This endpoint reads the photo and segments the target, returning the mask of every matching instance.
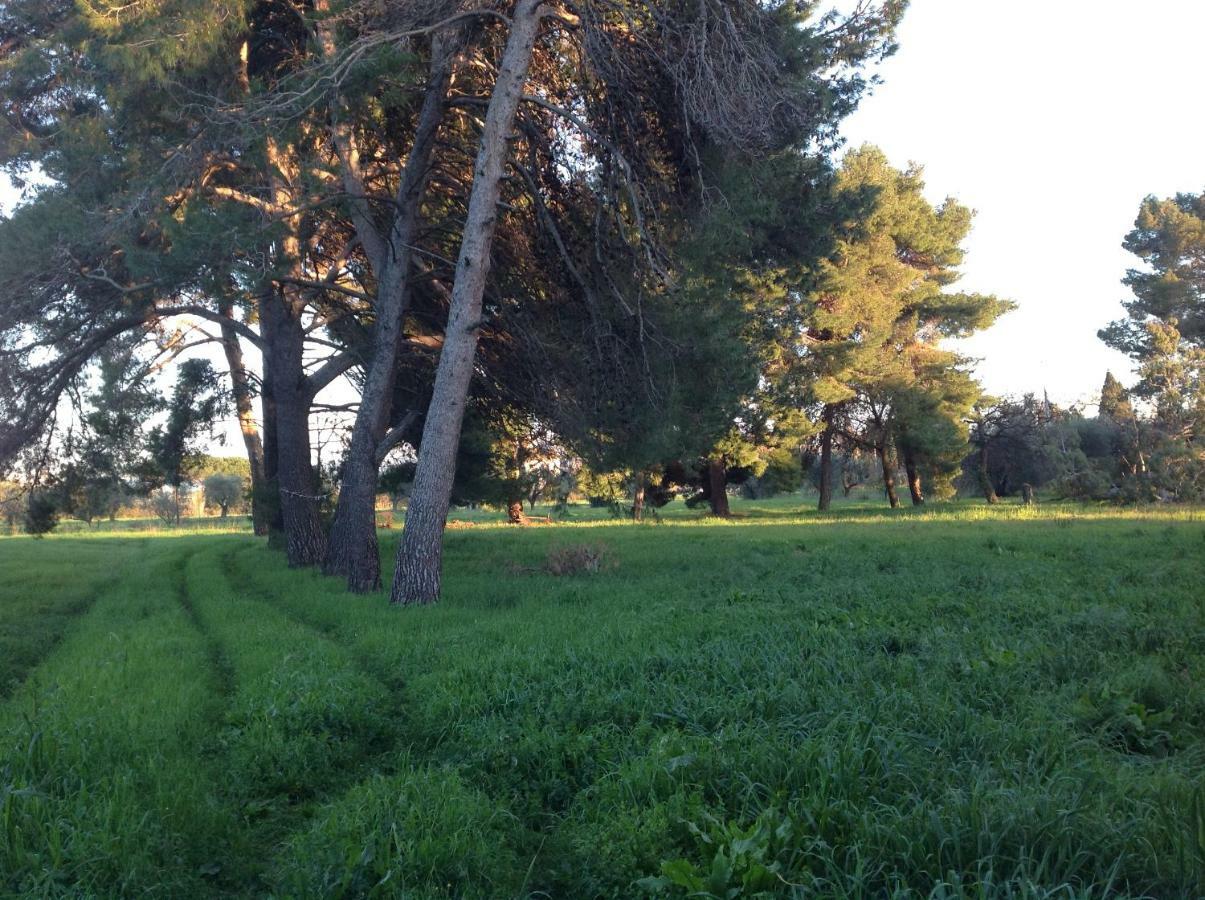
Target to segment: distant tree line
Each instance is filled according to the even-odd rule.
[[[970,421],[973,452],[963,466],[988,501],[1019,492],[1024,484],[1043,487],[1056,496],[1120,502],[1199,501],[1205,498],[1205,302],[1205,194],[1181,194],[1171,199],[1146,198],[1123,245],[1142,262],[1123,279],[1134,298],[1125,303],[1127,316],[1099,331],[1102,341],[1134,359],[1136,381],[1128,390],[1109,372],[1103,380],[1096,416],[1077,410],[1064,410],[1031,396],[976,405]]]

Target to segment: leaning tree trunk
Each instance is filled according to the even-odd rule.
[[[832,499],[832,452],[834,437],[834,423],[835,407],[831,404],[826,404],[823,411],[822,418],[824,429],[821,434],[820,471],[819,498],[818,509],[822,511],[830,510]]]
[[[987,502],[993,504],[998,502],[998,498],[989,475],[987,462],[988,458],[988,448],[986,444],[981,444],[978,456],[977,475],[981,490]]]
[[[726,518],[730,516],[729,502],[726,488],[727,484],[727,473],[726,466],[722,457],[713,457],[708,460],[708,472],[709,500],[711,512],[714,516]]]
[[[911,449],[905,448],[903,455],[905,469],[907,476],[908,486],[913,505],[918,506],[923,505],[925,501],[923,496],[922,483],[915,457]]]
[[[322,560],[325,549],[325,537],[319,515],[319,489],[311,458],[309,423],[309,411],[312,398],[302,365],[304,335],[300,319],[290,307],[286,297],[278,292],[264,304],[261,326],[265,335],[265,370],[271,370],[272,399],[275,410],[276,478],[287,559],[291,567],[315,565]]]
[[[238,336],[232,325],[223,322],[221,326],[222,344],[229,370],[236,413],[250,468],[252,517],[254,534],[262,536],[269,534],[270,505],[265,503],[265,471],[264,448],[254,414],[251,388]],[[226,320],[233,316],[233,305],[227,302],[222,305],[221,312]],[[223,508],[223,518],[227,514]]]
[[[339,494],[323,568],[325,574],[346,576],[349,590],[360,593],[377,589],[381,583],[375,507],[380,462],[383,456],[381,443],[387,431],[408,292],[411,251],[420,216],[421,201],[428,179],[451,72],[451,57],[445,42],[438,37],[433,41],[430,77],[414,138],[395,200],[395,216],[384,251],[384,269],[378,278],[372,358],[367,370],[348,452],[343,467]]]
[[[888,451],[887,444],[883,443],[878,446],[876,450],[881,465],[885,492],[891,508],[897,508],[900,506],[895,484],[894,461]]]
[[[390,601],[396,604],[431,603],[438,599],[441,583],[442,539],[449,505],[460,433],[471,379],[481,317],[483,295],[490,266],[490,251],[497,220],[503,173],[509,149],[508,142],[523,89],[543,11],[540,0],[519,0],[514,9],[509,35],[485,118],[455,276],[448,320],[429,410],[424,424],[412,495],[399,548]]]

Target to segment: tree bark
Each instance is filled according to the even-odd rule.
[[[284,533],[286,554],[290,567],[314,565],[322,560],[325,549],[325,538],[319,516],[319,490],[311,458],[309,411],[312,398],[302,365],[304,335],[299,315],[284,293],[277,291],[263,304],[261,326],[265,339],[265,371],[271,371],[272,403],[275,413],[276,479],[279,493],[280,520]]]
[[[263,425],[264,477],[258,500],[265,513],[268,529],[268,547],[282,551],[286,544],[280,500],[280,486],[278,470],[279,447],[275,393],[275,377],[270,360],[270,350],[265,339],[260,397],[261,417]],[[265,333],[262,323],[264,317],[266,300],[261,305],[261,333]]]
[[[645,503],[646,482],[643,473],[639,474],[635,484],[633,497],[632,516],[633,520],[637,522],[641,522]]]
[[[726,488],[727,482],[727,475],[726,466],[722,457],[713,457],[708,460],[708,472],[709,500],[711,512],[714,516],[726,518],[730,516],[729,502]]]
[[[261,536],[267,535],[269,530],[269,510],[265,500],[265,474],[264,447],[254,415],[251,387],[237,333],[232,326],[224,322],[221,326],[222,343],[229,370],[236,413],[250,468],[252,517],[254,534]],[[227,320],[233,317],[233,305],[225,301],[219,310]],[[223,506],[222,517],[227,515]]]
[[[988,448],[986,443],[980,445],[978,457],[977,473],[980,486],[986,501],[990,504],[998,503],[998,498],[988,472],[987,462],[988,458]]]
[[[822,418],[824,429],[821,435],[819,502],[817,507],[821,511],[830,510],[832,499],[832,452],[834,436],[834,423],[835,407],[831,404],[826,404],[823,409]]]
[[[540,0],[519,0],[513,11],[510,31],[485,119],[457,264],[445,338],[437,369],[434,388],[420,446],[413,491],[398,554],[390,601],[396,604],[432,603],[439,598],[441,582],[442,540],[449,505],[462,422],[472,375],[485,287],[490,265],[490,252],[497,219],[503,172],[509,151],[509,138],[526,78],[543,11]]]
[[[903,455],[905,469],[907,476],[908,486],[913,506],[924,505],[924,499],[920,474],[913,452],[909,448],[905,448]]]
[[[507,509],[508,521],[512,524],[516,524],[520,525],[525,524],[527,518],[524,512],[522,499],[513,499],[508,502]]]
[[[384,270],[378,276],[372,357],[368,366],[340,485],[340,490],[322,570],[328,575],[344,575],[350,591],[362,593],[381,587],[379,551],[375,518],[375,504],[381,455],[378,447],[388,429],[401,335],[408,298],[411,252],[420,216],[421,203],[427,182],[451,73],[451,56],[446,41],[438,36],[432,41],[430,75],[411,150],[407,159],[395,199],[396,210],[385,251]]]
[[[885,491],[890,507],[894,509],[899,507],[899,500],[896,490],[895,481],[894,464],[885,442],[876,446],[876,452],[879,458],[882,470]]]

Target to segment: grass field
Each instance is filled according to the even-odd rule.
[[[0,896],[153,897],[998,897],[1205,897],[1205,516],[1200,510],[935,506],[920,514],[854,505],[824,517],[786,501],[737,506],[743,518],[720,524],[674,506],[659,524],[632,525],[582,510],[575,524],[518,528],[485,522],[448,530],[444,602],[431,609],[393,610],[383,596],[350,597],[334,581],[292,570],[248,534],[141,534],[135,531],[0,540]],[[583,543],[604,549],[599,573],[555,576],[544,570],[549,554]],[[391,561],[396,533],[386,532],[382,552]]]

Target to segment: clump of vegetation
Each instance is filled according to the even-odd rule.
[[[1166,756],[1177,748],[1177,690],[1168,677],[1161,669],[1149,663],[1082,694],[1078,702],[1078,715],[1082,726],[1097,737],[1103,745],[1122,753],[1153,756]]]
[[[613,560],[613,553],[607,545],[602,543],[581,543],[556,546],[549,549],[544,565],[544,571],[555,576],[590,575],[598,573],[615,564]]]
[[[28,496],[23,518],[23,529],[28,534],[36,536],[42,536],[54,530],[59,523],[59,506],[56,496],[49,490],[35,490]]]
[[[311,824],[288,841],[274,861],[274,881],[285,895],[301,898],[331,898],[420,896],[426,898],[521,896],[525,864],[516,852],[518,826],[512,816],[494,806],[489,798],[470,788],[452,771],[414,768],[403,762],[400,774],[372,777],[317,811]]]
[[[679,859],[662,862],[660,876],[642,878],[637,884],[650,893],[727,898],[773,896],[792,886],[782,875],[791,868],[790,863],[784,864],[780,857],[800,855],[799,842],[795,841],[795,825],[773,809],[767,809],[748,827],[706,816],[702,825],[686,822],[687,830],[697,839],[701,862]]]

